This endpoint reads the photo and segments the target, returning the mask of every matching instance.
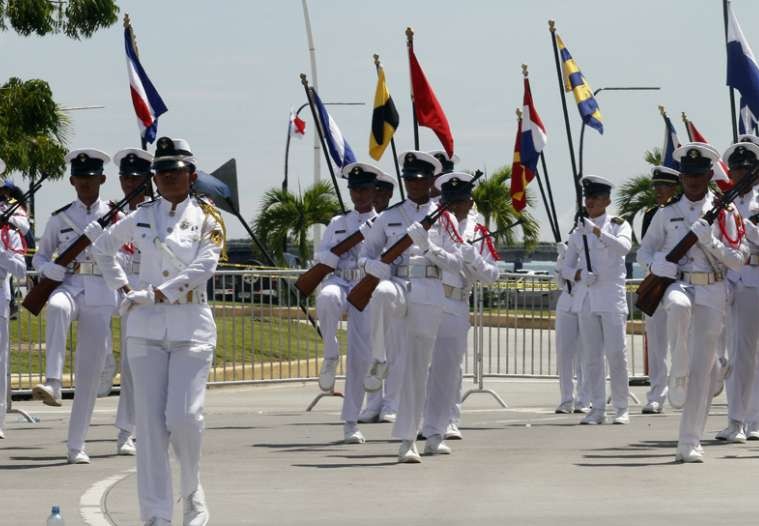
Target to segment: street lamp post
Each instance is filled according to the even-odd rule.
[[[644,87],[629,87],[623,86],[621,87],[605,87],[596,89],[593,94],[595,98],[601,91],[656,91],[662,89],[658,86]],[[581,129],[579,147],[579,168],[578,179],[583,176],[583,163],[584,141],[584,133],[586,126],[584,120]]]

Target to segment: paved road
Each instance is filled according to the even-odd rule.
[[[317,391],[314,383],[220,388],[208,392],[207,431],[204,447],[203,475],[214,525],[300,525],[339,526],[405,524],[432,526],[470,524],[485,525],[522,524],[550,525],[627,524],[666,525],[752,524],[757,514],[755,474],[759,468],[759,443],[720,445],[705,440],[707,462],[701,466],[673,464],[678,415],[641,416],[634,413],[630,426],[577,426],[578,417],[552,414],[558,388],[555,381],[533,380],[488,381],[511,405],[503,411],[486,395],[475,395],[466,401],[463,428],[466,440],[452,443],[453,456],[426,458],[421,465],[396,465],[397,443],[388,441],[389,424],[364,425],[362,429],[369,439],[367,445],[342,445],[338,398],[324,399],[311,414],[303,410]],[[138,525],[133,459],[114,456],[115,432],[112,426],[116,397],[98,401],[88,448],[94,462],[89,466],[66,466],[64,437],[70,400],[59,411],[30,402],[18,403],[41,418],[39,424],[24,424],[9,418],[6,440],[0,442],[0,525],[43,525],[52,503],[61,505],[67,525]],[[720,398],[706,426],[709,439],[725,422],[724,398]]]

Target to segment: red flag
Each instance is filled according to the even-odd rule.
[[[454,154],[454,141],[447,118],[414,54],[413,47],[409,46],[410,73],[416,117],[418,124],[432,129],[439,139],[449,157]]]
[[[714,180],[718,187],[724,192],[728,190],[732,187],[732,183],[728,175],[729,170],[725,162],[720,158],[718,162],[718,166],[714,166],[715,175]],[[688,133],[693,142],[698,142],[710,144],[690,120],[687,120]]]
[[[305,135],[305,131],[306,123],[298,116],[291,110],[290,115],[290,122],[289,127],[290,131],[290,135],[297,138],[301,138]]]
[[[512,168],[511,174],[510,191],[513,207],[517,212],[521,212],[527,205],[526,190],[528,183],[534,178],[534,173],[521,163],[522,118],[518,118],[518,125],[514,149]]]

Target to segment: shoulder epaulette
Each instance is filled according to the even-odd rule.
[[[614,216],[609,220],[613,223],[619,225],[623,224],[626,221],[620,217]]]
[[[72,202],[54,211],[51,215],[54,216],[64,211],[70,207],[73,203],[74,202]]]
[[[149,206],[157,202],[160,199],[157,197],[153,199],[152,200],[141,203],[138,206],[138,208],[141,207]]]
[[[670,206],[680,201],[682,194],[673,197],[669,199],[667,203],[666,203],[661,207],[665,207]]]

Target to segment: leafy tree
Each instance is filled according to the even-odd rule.
[[[283,263],[283,253],[282,248],[286,240],[290,239],[296,243],[301,264],[305,263],[311,256],[311,248],[308,239],[308,230],[315,224],[326,224],[341,211],[333,188],[329,182],[318,182],[301,194],[296,195],[281,189],[272,189],[266,192],[261,202],[260,211],[254,222],[256,234],[270,247],[275,251],[275,257]]]
[[[91,37],[97,30],[108,27],[117,21],[118,7],[113,0],[0,0],[0,29],[6,30],[8,26],[24,37],[33,34],[41,36],[57,33],[62,33],[71,38],[78,39]]]
[[[528,247],[534,246],[537,242],[539,237],[540,226],[532,215],[526,210],[520,214],[513,208],[509,188],[511,173],[511,166],[506,165],[490,176],[481,178],[472,193],[478,212],[483,216],[485,224],[489,230],[502,232],[495,237],[503,240],[507,246],[515,245],[516,237],[514,228],[506,230],[507,226],[521,218],[523,222],[519,225],[524,243]],[[534,198],[528,188],[527,201],[529,207],[534,206]]]
[[[632,224],[633,219],[641,210],[645,210],[656,205],[656,200],[654,191],[649,174],[647,174],[634,176],[624,183],[620,188],[615,202],[620,217]],[[662,153],[660,148],[655,148],[645,152],[643,157],[645,161],[653,166],[660,165],[662,160]],[[633,241],[637,243],[638,241],[633,231]]]

